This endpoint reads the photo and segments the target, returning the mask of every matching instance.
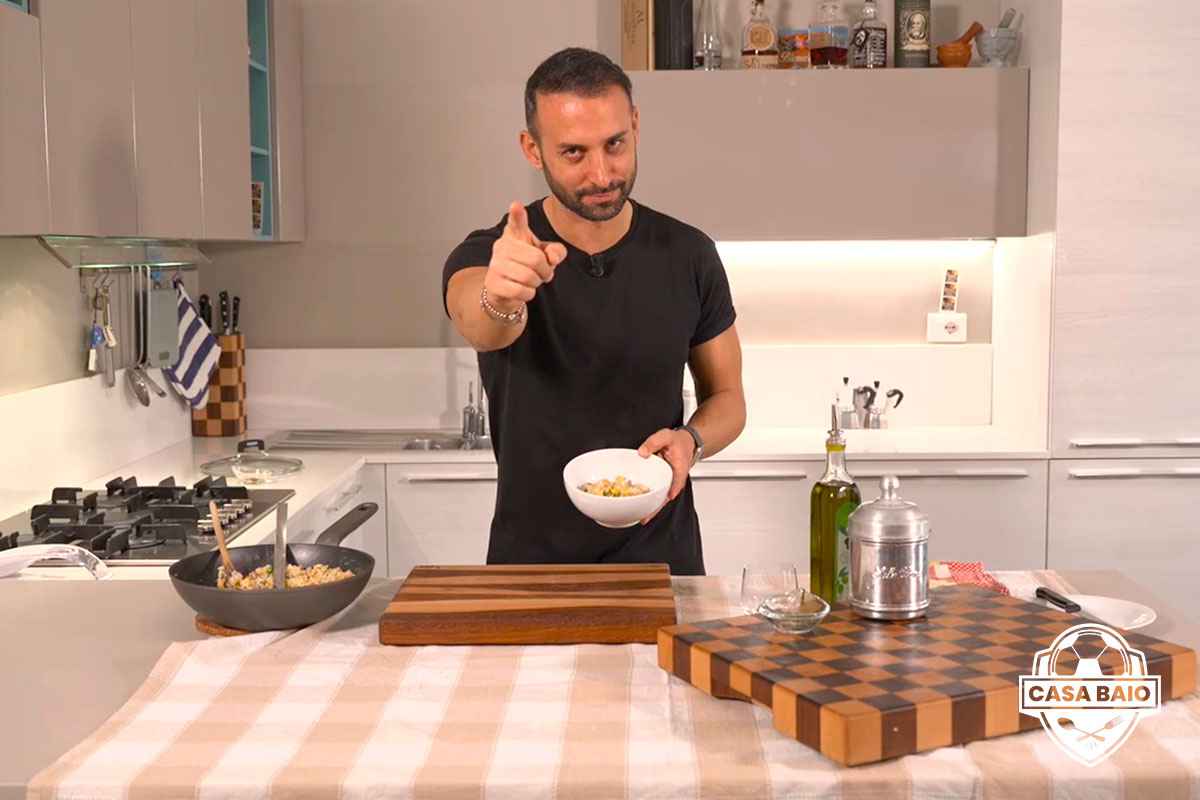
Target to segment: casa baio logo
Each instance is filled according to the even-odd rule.
[[[1096,765],[1115,753],[1132,733],[1141,715],[1155,713],[1160,707],[1160,676],[1148,674],[1146,658],[1142,652],[1132,648],[1118,631],[1100,623],[1084,623],[1070,628],[1059,635],[1048,648],[1034,655],[1033,674],[1020,676],[1020,713],[1040,719],[1051,739],[1072,758],[1087,766]]]

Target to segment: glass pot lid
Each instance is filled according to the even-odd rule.
[[[213,477],[236,478],[247,484],[266,483],[297,472],[304,467],[301,459],[270,455],[265,449],[265,442],[260,439],[249,439],[238,443],[238,454],[204,463],[199,467],[204,473]]]

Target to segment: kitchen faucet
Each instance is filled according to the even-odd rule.
[[[462,437],[464,449],[473,449],[480,440],[487,437],[486,417],[483,405],[483,393],[481,373],[478,381],[479,391],[479,398],[477,403],[474,397],[475,382],[468,382],[468,403],[463,409]]]

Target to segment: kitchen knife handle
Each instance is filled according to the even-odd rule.
[[[206,293],[199,296],[197,313],[211,331],[212,322],[211,321],[211,309],[209,296]]]
[[[1046,587],[1040,585],[1035,592],[1035,596],[1039,598],[1047,601],[1068,613],[1077,613],[1081,611],[1081,606],[1074,602]]]
[[[240,300],[240,296],[234,296],[232,300],[232,309],[231,332],[235,334],[239,331]]]
[[[221,322],[221,333],[225,335],[229,335],[229,294],[225,291],[219,292],[219,307]]]

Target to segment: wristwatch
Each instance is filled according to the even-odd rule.
[[[693,457],[692,466],[694,466],[702,457],[704,449],[704,442],[698,431],[692,426],[687,423],[675,429],[686,431],[692,438],[695,445],[695,449]]]

